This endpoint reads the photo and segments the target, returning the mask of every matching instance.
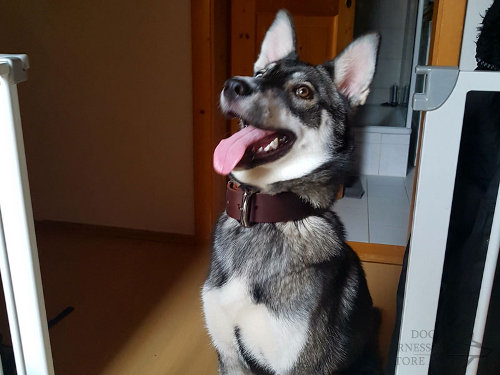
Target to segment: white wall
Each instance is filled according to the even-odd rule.
[[[401,64],[404,44],[407,12],[407,0],[358,0],[356,3],[355,28],[354,33],[357,35],[370,31],[378,31],[381,35],[381,42],[377,68],[371,88],[371,92],[367,101],[368,104],[378,104],[390,101],[390,91],[393,84],[400,84]]]
[[[0,53],[27,53],[32,61],[28,81],[19,85],[21,111],[35,218],[114,226],[157,231],[190,234],[194,232],[192,136],[190,2],[107,0],[98,2],[50,1],[38,2],[21,0],[3,2],[0,17]]]

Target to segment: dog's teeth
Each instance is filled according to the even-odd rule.
[[[268,144],[267,146],[263,147],[262,146],[257,149],[257,153],[268,152],[272,150],[276,150],[279,146],[280,140],[277,136],[273,141]]]
[[[271,150],[276,150],[278,148],[279,144],[279,140],[280,139],[276,138],[266,146],[263,150],[263,151],[268,152]],[[262,147],[258,150],[259,153],[262,148]]]
[[[278,138],[275,138],[270,144],[271,148],[273,149],[277,149],[279,144],[279,142]]]

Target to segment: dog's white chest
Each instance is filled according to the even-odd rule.
[[[230,358],[238,358],[239,350],[234,330],[239,328],[240,338],[243,345],[258,362],[272,369],[278,374],[285,374],[294,364],[307,339],[307,328],[308,322],[301,319],[290,320],[278,317],[263,304],[255,304],[250,296],[248,284],[242,278],[233,278],[221,288],[208,289],[205,287],[203,291],[203,305],[206,322],[209,333],[215,346],[220,353]]]

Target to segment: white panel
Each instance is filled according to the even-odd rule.
[[[363,143],[360,148],[359,146],[358,151],[360,154],[358,158],[360,166],[360,174],[369,175],[378,175],[379,170],[380,152],[380,143]]]
[[[490,72],[460,72],[455,89],[445,103],[438,110],[427,112],[423,135],[420,168],[417,185],[417,190],[408,264],[405,296],[401,326],[399,348],[396,371],[396,375],[418,375],[427,374],[430,360],[430,347],[435,323],[451,208],[466,96],[467,92],[472,90],[485,91],[500,91],[500,73]]]
[[[373,127],[369,126],[368,127],[364,127],[356,128],[355,133],[355,141],[357,144],[368,143],[380,143],[381,141],[381,134],[376,132],[372,132],[369,130]]]
[[[394,176],[405,177],[407,170],[408,144],[382,144],[381,147],[380,156],[379,175],[384,176]]]
[[[410,135],[408,134],[382,134],[381,143],[384,144],[393,144],[406,145],[408,146],[410,142]]]

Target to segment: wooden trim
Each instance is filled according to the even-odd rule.
[[[430,65],[445,66],[458,66],[460,54],[464,23],[466,11],[467,0],[436,0],[434,4],[432,26],[430,53],[429,57]]]
[[[256,22],[256,14],[255,12],[256,4],[255,0],[231,0],[231,28],[230,32],[231,44],[231,52],[237,51],[237,53],[231,53],[230,59],[231,61],[231,76],[242,75],[253,76],[253,64],[256,58],[256,35],[251,34],[257,29],[254,26]]]
[[[82,232],[114,237],[136,239],[160,242],[164,242],[188,245],[195,245],[196,243],[195,236],[182,234],[133,229],[120,227],[107,226],[81,223],[46,220],[37,220],[35,223],[35,228],[37,231],[41,229],[44,230],[63,229]]]
[[[209,243],[215,221],[222,209],[224,201],[224,192],[225,178],[215,174],[212,167],[212,155],[217,142],[224,137],[227,132],[227,123],[217,109],[218,97],[218,92],[227,74],[227,0],[191,0],[192,61],[193,107],[194,197],[195,219],[195,234],[199,243]]]
[[[351,0],[351,5],[348,9],[345,0],[339,0],[338,5],[338,12],[337,22],[339,23],[337,28],[338,32],[336,46],[336,56],[349,45],[353,40],[353,31],[355,14],[356,2],[355,0]],[[350,27],[345,26],[350,24]]]
[[[230,72],[229,76],[253,76],[253,64],[256,58],[256,35],[251,34],[257,29],[253,26],[256,22],[256,15],[255,11],[256,5],[256,0],[232,0],[230,8],[230,31],[231,55],[229,56],[230,62]],[[236,119],[230,119],[230,127],[231,133],[236,133],[240,128],[240,122]]]
[[[416,157],[415,170],[414,170],[412,195],[411,197],[409,218],[407,236],[407,241],[410,238],[412,230],[415,205],[417,187],[418,181],[418,177],[420,168],[421,150],[422,140],[422,136],[424,128],[425,118],[425,111],[420,120],[419,128],[419,132],[417,142],[417,150]]]
[[[114,237],[136,239],[160,242],[175,243],[185,245],[194,245],[198,243],[197,238],[192,235],[186,235],[174,233],[170,233],[109,226],[79,223],[48,220],[43,220],[39,221],[35,221],[35,230],[44,230],[63,229]],[[356,242],[347,242],[358,255],[363,262],[379,263],[388,264],[401,265],[404,255],[405,247],[401,246]]]
[[[404,246],[389,245],[372,243],[356,242],[349,241],[348,244],[358,255],[363,262],[378,263],[398,265],[402,265],[405,250]]]
[[[252,0],[260,12],[268,12],[274,15],[277,9],[286,9],[292,14],[299,14],[309,16],[334,16],[338,14],[338,2],[333,1],[315,0],[304,1],[290,0]],[[341,2],[346,0],[338,0]]]
[[[211,40],[210,35],[211,9],[212,1],[192,0],[191,5],[192,59],[193,105],[193,140],[194,162],[194,195],[195,217],[195,234],[202,240],[207,236],[208,223],[212,221],[211,204],[213,189],[206,160],[211,142],[211,101],[212,97],[211,66]],[[205,64],[200,64],[201,60]]]

